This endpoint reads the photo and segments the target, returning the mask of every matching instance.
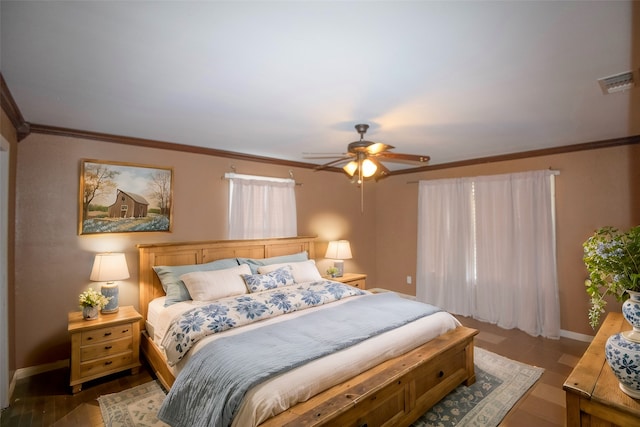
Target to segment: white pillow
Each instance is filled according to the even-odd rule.
[[[245,264],[235,267],[219,270],[190,272],[180,276],[191,296],[193,301],[210,301],[226,297],[249,293],[242,276],[244,274],[252,274],[248,265]]]
[[[274,264],[258,267],[258,272],[261,274],[269,273],[281,267],[289,265],[292,269],[292,274],[295,281],[297,283],[309,282],[322,280],[322,277],[315,264],[314,259],[301,262],[290,262],[278,264]]]

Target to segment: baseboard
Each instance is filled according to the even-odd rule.
[[[24,378],[50,371],[69,367],[69,359],[65,359],[54,362],[41,365],[34,366],[23,368],[17,369],[14,375],[15,381]]]
[[[9,383],[9,388],[8,393],[9,401],[11,401],[16,384],[18,380],[42,373],[50,371],[69,367],[69,359],[66,359],[46,364],[23,368],[18,369],[11,374],[10,372],[11,379]]]
[[[560,330],[560,336],[562,337],[571,339],[584,342],[590,342],[593,340],[594,336],[583,334],[565,330]]]

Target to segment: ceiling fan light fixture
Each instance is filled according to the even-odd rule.
[[[346,164],[343,168],[343,169],[348,175],[352,177],[354,175],[358,168],[358,163],[355,161],[350,161],[350,162]]]
[[[370,160],[370,159],[367,158],[362,161],[362,175],[366,178],[373,176],[376,172],[377,171],[377,167],[375,163]]]

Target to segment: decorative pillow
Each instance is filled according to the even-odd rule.
[[[265,274],[246,274],[242,276],[248,287],[249,291],[253,293],[285,286],[289,286],[295,284],[291,268],[288,264]]]
[[[291,266],[293,277],[296,283],[302,283],[322,280],[322,277],[317,268],[314,259],[301,262],[289,262],[281,264],[273,264],[259,267],[258,272],[263,274],[271,272],[284,266]]]
[[[237,266],[221,270],[203,271],[198,271],[184,274],[179,277],[184,283],[193,301],[210,301],[230,296],[245,294],[247,293],[247,288],[241,275],[250,274],[250,269],[248,265],[244,264]]]
[[[261,259],[255,258],[237,258],[238,264],[247,264],[251,267],[252,274],[258,273],[258,267],[263,266],[280,263],[299,262],[303,261],[308,260],[308,255],[306,251],[305,251],[294,254]]]
[[[165,307],[169,306],[178,302],[190,300],[191,296],[180,278],[181,275],[196,271],[205,271],[218,270],[237,266],[239,262],[234,258],[218,260],[208,263],[191,265],[169,266],[154,266],[153,268],[159,278],[164,290],[166,294]]]

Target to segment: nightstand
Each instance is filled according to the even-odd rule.
[[[332,280],[347,284],[361,289],[366,289],[366,279],[367,275],[359,273],[344,273],[342,277],[327,277],[328,280]]]
[[[84,320],[81,312],[71,312],[68,316],[68,330],[71,335],[71,366],[70,385],[74,394],[82,390],[82,383],[131,368],[131,374],[136,374],[141,366],[139,359],[140,335],[140,321],[142,317],[132,306],[119,307],[119,312],[108,314],[100,314],[99,318],[94,320]]]

